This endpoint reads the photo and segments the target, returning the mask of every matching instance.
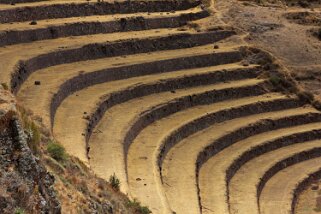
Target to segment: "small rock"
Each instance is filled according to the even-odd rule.
[[[144,156],[145,157],[139,157],[139,159],[147,160],[148,158]]]
[[[88,120],[90,120],[90,118],[87,114],[87,116],[83,116],[83,119]]]
[[[318,185],[312,185],[311,189],[314,190],[318,190],[319,189]]]
[[[30,25],[37,25],[37,21],[34,20],[30,22]]]
[[[242,65],[246,67],[250,65],[249,64],[248,62],[243,62]]]
[[[41,82],[39,81],[35,81],[34,84],[37,85],[41,85]]]
[[[214,45],[214,49],[219,49],[219,46],[218,45]]]

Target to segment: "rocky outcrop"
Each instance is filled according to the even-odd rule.
[[[53,188],[54,178],[45,168],[37,157],[34,156],[27,143],[27,137],[14,110],[14,104],[10,102],[10,108],[1,108],[0,123],[0,207],[0,213],[12,213],[17,211],[18,209],[23,210],[28,213],[60,213],[61,208]],[[5,103],[3,99],[2,104]]]

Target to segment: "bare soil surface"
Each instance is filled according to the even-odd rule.
[[[216,6],[217,10],[222,14],[222,19],[228,24],[237,28],[244,33],[246,41],[253,46],[261,48],[271,53],[278,58],[280,62],[287,68],[292,75],[305,89],[314,93],[320,100],[321,96],[321,43],[317,36],[314,36],[320,27],[320,12],[321,8],[317,1],[312,1],[308,8],[304,8],[292,1],[288,5],[282,4],[269,4],[262,6],[249,1],[217,1]]]
[[[115,190],[125,193],[140,210],[134,213],[148,213],[140,203],[147,206],[153,213],[202,214],[251,214],[263,212],[267,214],[279,214],[275,207],[294,212],[294,205],[306,178],[321,168],[313,163],[320,163],[321,112],[315,108],[316,103],[306,91],[311,92],[321,99],[321,12],[320,1],[252,1],[222,0],[202,2],[196,1],[110,1],[54,0],[48,1],[16,0],[17,4],[9,5],[6,0],[0,0],[0,57],[5,63],[0,62],[0,83],[17,95],[19,103],[33,112],[39,123],[47,128],[48,139],[55,138],[66,150],[69,155],[77,157],[85,170],[88,166],[97,176],[107,181],[113,174],[120,182]],[[87,195],[64,196],[60,193],[71,192],[67,181],[57,173],[56,177],[63,210],[74,211],[79,204],[87,200]],[[88,192],[84,188],[95,189],[98,184],[89,172],[88,182],[78,179],[78,175],[68,169],[67,178],[79,185],[80,191]],[[318,197],[307,190],[300,196],[296,211],[301,213],[310,198],[321,208]],[[48,168],[64,169],[68,167],[52,162]],[[286,183],[285,175],[293,176],[285,189],[278,186]],[[102,191],[97,193],[99,198],[106,199]],[[305,91],[297,87],[296,80]],[[9,92],[1,96],[12,96]]]
[[[313,93],[319,100],[321,97],[321,24],[320,1],[289,1],[285,4],[281,4],[278,0],[276,5],[267,1],[264,6],[248,1],[236,2],[238,1],[217,1],[217,11],[222,12],[222,18],[226,23],[238,28],[244,33],[246,41],[252,45],[268,51],[278,58],[280,62],[287,68],[289,72],[299,83],[304,89]],[[311,184],[300,195],[296,209],[296,213],[309,214],[321,213],[321,199],[319,187],[320,181],[316,180]],[[267,192],[280,188],[280,183],[278,179],[287,174],[294,173],[289,170],[281,173],[271,180],[263,195],[263,201],[266,196]],[[271,211],[277,205],[267,204],[262,204],[263,213]],[[280,196],[284,198],[285,195],[275,195],[275,198]],[[293,187],[288,191],[293,191]]]
[[[321,198],[320,194],[321,194],[319,187],[320,189],[320,181],[316,180],[308,186],[300,195],[298,203],[296,207],[296,213],[301,214],[317,214],[321,212]]]

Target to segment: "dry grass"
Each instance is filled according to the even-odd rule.
[[[47,151],[48,145],[58,145],[60,152],[62,147],[59,143],[51,141],[52,137],[45,127],[41,124],[40,120],[35,121],[32,112],[27,110],[20,106],[18,106],[19,116],[24,128],[31,134],[28,143],[30,147],[40,158],[40,160],[46,167],[56,178],[55,188],[62,207],[62,213],[91,213],[94,206],[100,213],[107,213],[108,209],[112,209],[114,213],[143,213],[144,209],[136,211],[136,207],[131,207],[127,205],[129,200],[126,195],[113,188],[111,184],[95,176],[81,161],[74,157],[70,157],[63,152],[63,158],[61,158],[61,153],[59,152],[58,158],[55,151],[54,153]],[[18,193],[23,196],[26,190],[21,186]],[[36,205],[29,201],[30,206]],[[13,112],[12,114],[17,114]]]

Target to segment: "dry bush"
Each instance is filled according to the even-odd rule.
[[[58,143],[54,142],[55,141],[50,141],[47,146],[47,151],[52,158],[56,160],[61,162],[65,160],[66,160],[67,155],[66,155],[64,147]]]
[[[151,212],[148,207],[144,206],[142,206],[140,202],[135,199],[131,201],[131,200],[128,201],[127,206],[133,209],[135,213],[143,214],[147,214],[151,213]]]
[[[121,185],[120,181],[115,174],[114,172],[114,174],[110,176],[109,181],[110,184],[114,190],[119,191],[120,187],[120,183]]]
[[[1,87],[2,86],[4,90],[9,90],[9,87],[7,83],[1,83]]]

